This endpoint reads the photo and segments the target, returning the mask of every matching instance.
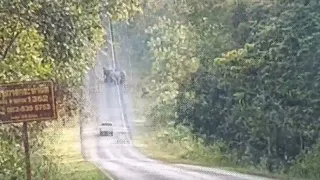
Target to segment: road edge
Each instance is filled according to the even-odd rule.
[[[198,171],[214,173],[225,175],[233,177],[242,178],[249,180],[258,180],[256,179],[263,180],[280,180],[276,178],[271,178],[267,177],[254,175],[232,171],[226,170],[222,168],[217,168],[204,166],[188,164],[180,163],[173,163],[171,164],[175,167],[179,167],[185,169],[196,171]]]
[[[181,162],[172,162],[163,160],[156,158],[154,158],[148,154],[144,153],[142,149],[137,144],[136,146],[136,141],[133,141],[132,145],[133,145],[136,150],[137,150],[142,154],[149,158],[160,162],[167,165],[174,167],[181,168],[185,170],[189,170],[193,171],[198,172],[197,168],[203,168],[203,169],[199,171],[205,171],[209,173],[215,173],[223,175],[227,175],[232,177],[241,178],[245,178],[248,180],[281,180],[280,178],[274,177],[270,177],[257,175],[248,173],[244,173],[240,172],[227,170],[223,168],[216,167],[212,167],[201,165],[190,164]]]
[[[82,154],[82,155],[84,159],[92,164],[98,169],[110,180],[116,180],[115,177],[112,176],[110,172],[106,169],[101,167],[101,165],[99,165],[99,163],[95,161],[91,161],[85,156],[87,155]]]
[[[111,180],[117,180],[112,176],[111,176],[109,172],[105,169],[101,167],[102,166],[95,164],[97,163],[91,163],[102,172],[104,173],[102,174],[105,174],[108,179]]]

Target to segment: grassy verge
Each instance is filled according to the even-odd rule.
[[[166,163],[177,164],[188,164],[215,168],[247,174],[277,179],[284,180],[299,180],[296,178],[290,177],[286,175],[272,174],[268,172],[260,170],[264,168],[250,167],[242,167],[236,166],[231,162],[227,160],[228,158],[221,150],[222,146],[213,147],[209,148],[197,143],[190,138],[189,138],[187,133],[183,132],[179,135],[179,133],[174,134],[167,130],[157,130],[159,131],[149,132],[134,139],[134,145],[144,154],[151,158],[160,160]],[[177,137],[177,134],[182,138],[171,138],[173,137]]]
[[[140,135],[134,138],[133,143],[142,153],[153,159],[157,159],[163,161],[164,163],[177,164],[186,164],[210,167],[247,174],[283,180],[302,180],[295,178],[289,177],[285,175],[273,174],[263,170],[263,167],[240,167],[235,165],[228,159],[234,159],[231,155],[227,155],[223,151],[223,144],[219,144],[212,147],[205,147],[204,145],[193,140],[190,132],[185,129],[161,129],[151,126],[151,122],[149,118],[146,118],[146,113],[150,111],[150,105],[153,101],[152,97],[141,98],[139,95],[140,91],[138,89],[131,91],[131,97],[133,99],[136,118],[146,120],[143,124],[136,123],[137,130]]]
[[[59,159],[59,173],[64,179],[73,180],[108,180],[108,178],[98,169],[91,163],[83,159],[81,153],[81,149],[79,132],[79,128],[76,126],[70,126],[72,127],[56,128],[54,130],[56,135],[48,138],[52,141],[46,144],[52,151],[51,155]]]

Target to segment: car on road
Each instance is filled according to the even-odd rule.
[[[113,136],[113,126],[111,122],[103,122],[105,123],[101,123],[100,128],[99,126],[100,136],[106,135],[107,136],[111,135],[109,136]]]

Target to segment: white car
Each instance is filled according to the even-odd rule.
[[[100,136],[106,135],[107,136],[113,136],[113,126],[111,122],[104,122],[106,123],[101,123],[99,130],[100,132]]]

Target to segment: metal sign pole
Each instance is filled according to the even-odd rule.
[[[27,180],[31,180],[32,175],[31,171],[30,154],[29,149],[28,132],[28,126],[27,122],[23,122],[23,139],[25,155],[26,171],[26,176]]]

